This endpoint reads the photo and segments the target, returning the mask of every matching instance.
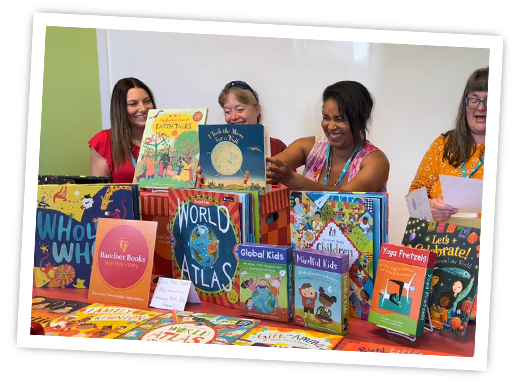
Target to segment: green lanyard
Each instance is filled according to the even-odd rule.
[[[484,162],[484,156],[480,161],[470,173],[468,174],[467,175],[468,178],[471,178],[473,174],[477,171]],[[466,177],[466,165],[467,164],[463,163],[462,168],[462,177]]]
[[[355,149],[353,153],[346,163],[345,164],[340,175],[338,179],[335,183],[334,187],[337,187],[342,181],[349,167],[352,160],[360,149],[360,143]],[[327,170],[323,181],[323,185],[327,185],[329,173],[330,173],[331,164],[330,153],[331,145],[329,144],[327,148],[326,159],[327,166]]]

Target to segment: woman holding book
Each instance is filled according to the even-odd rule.
[[[110,108],[110,115],[111,129],[103,130],[98,133],[88,142],[90,147],[90,169],[91,175],[100,176],[108,176],[111,183],[132,183],[137,160],[139,154],[142,137],[147,120],[148,110],[156,108],[153,94],[147,85],[135,78],[123,78],[116,83],[113,89]]]
[[[341,81],[327,87],[323,92],[322,121],[323,136],[317,137],[307,137],[296,140],[281,153],[266,160],[272,164],[267,167],[267,182],[272,183],[281,183],[293,190],[382,192],[385,192],[388,178],[390,165],[384,153],[366,139],[367,126],[371,118],[371,112],[374,104],[371,94],[362,84],[354,81]],[[303,175],[297,174],[296,169],[305,164]]]
[[[440,222],[445,221],[458,212],[455,206],[444,204],[439,175],[445,175],[478,179],[483,179],[484,171],[484,162],[488,85],[489,68],[481,68],[472,73],[466,83],[459,105],[454,128],[436,138],[424,156],[409,189],[410,193],[422,187],[426,187],[433,219]]]

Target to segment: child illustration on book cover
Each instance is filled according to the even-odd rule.
[[[312,318],[315,312],[315,305],[318,295],[316,291],[310,283],[303,283],[299,288],[299,292],[301,296],[304,314],[304,318],[308,318],[307,317],[308,312]]]
[[[332,313],[330,308],[333,304],[337,302],[336,296],[331,296],[327,294],[322,286],[319,289],[319,301],[321,305],[317,308],[315,316],[316,319],[325,325],[333,323],[332,317]]]

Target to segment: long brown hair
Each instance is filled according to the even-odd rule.
[[[469,93],[480,91],[488,92],[488,85],[489,67],[476,70],[472,73],[468,79],[461,99],[459,105],[454,129],[443,134],[447,139],[444,147],[443,160],[449,160],[447,161],[456,168],[467,162],[472,155],[476,152],[477,146],[474,139],[467,121],[466,106],[465,99]],[[482,149],[481,156],[485,155]]]
[[[133,88],[140,88],[146,91],[150,98],[154,108],[156,108],[154,97],[148,86],[136,78],[128,77],[119,80],[115,85],[112,92],[110,112],[111,132],[112,132],[111,145],[111,152],[114,168],[121,167],[126,160],[130,160],[132,155],[131,150],[132,139],[130,126],[128,121],[126,104],[128,91]]]

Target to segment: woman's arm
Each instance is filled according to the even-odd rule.
[[[111,182],[111,175],[109,167],[106,161],[95,149],[91,148],[90,153],[90,174],[93,176],[105,176],[109,177],[109,181]]]

